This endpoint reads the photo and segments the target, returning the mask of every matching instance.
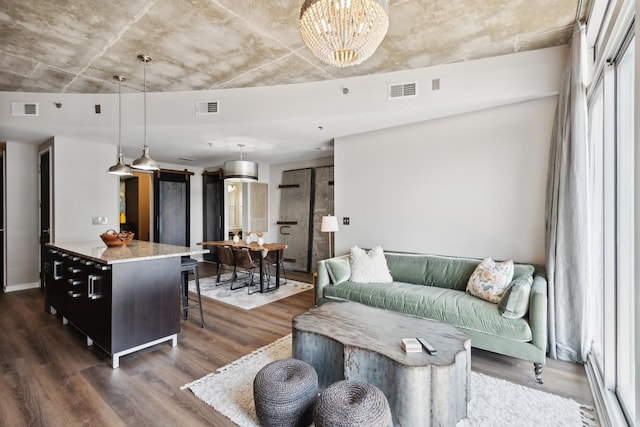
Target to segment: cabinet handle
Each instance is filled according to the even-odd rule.
[[[73,286],[77,286],[81,284],[82,282],[79,280],[73,279],[69,279],[67,280],[68,284],[69,284]]]
[[[69,273],[76,274],[81,272],[82,270],[82,269],[75,267],[69,267],[68,270]]]
[[[68,291],[67,294],[73,298],[78,298],[82,296],[83,294],[80,292]]]
[[[89,291],[88,298],[95,300],[102,298],[104,296],[100,293],[96,291],[96,287],[95,285],[101,281],[101,277],[92,275],[90,275],[89,278]]]
[[[53,265],[53,276],[54,280],[58,280],[62,279],[62,276],[59,274],[58,269],[62,264],[62,262],[60,261],[54,260]]]

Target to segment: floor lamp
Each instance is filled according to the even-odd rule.
[[[326,216],[322,216],[321,232],[329,232],[329,258],[332,258],[332,236],[333,232],[339,231],[337,217],[330,215]]]

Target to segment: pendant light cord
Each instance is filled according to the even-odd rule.
[[[121,147],[121,130],[122,126],[121,123],[122,119],[121,108],[121,85],[122,77],[118,77],[118,95],[119,95],[118,99],[119,111],[118,109],[119,114],[119,118],[118,120],[119,124],[118,133],[118,153],[119,157],[122,156]]]
[[[147,99],[146,78],[146,69],[147,61],[146,59],[142,62],[144,62],[144,70],[143,74],[144,88],[144,147],[147,147]]]

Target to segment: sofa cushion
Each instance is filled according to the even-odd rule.
[[[350,265],[349,261],[345,258],[332,258],[325,261],[328,273],[332,283],[335,285],[338,285],[343,282],[349,280],[351,274]]]
[[[351,249],[350,266],[351,274],[350,281],[360,283],[388,283],[394,281],[389,272],[383,250],[378,246],[373,248],[367,252],[355,246]]]
[[[514,280],[521,277],[527,278],[531,277],[532,278],[535,271],[535,269],[533,265],[525,264],[514,264],[514,268],[513,279]]]
[[[476,268],[468,281],[466,289],[467,293],[493,303],[498,303],[513,277],[514,266],[512,261],[507,261],[496,263],[488,256]]]
[[[428,264],[425,277],[425,283],[432,286],[454,289],[465,292],[468,280],[481,261],[477,259],[436,256],[429,256],[428,260]]]
[[[425,285],[425,279],[427,268],[427,263],[428,257],[424,255],[402,254],[397,254],[385,253],[385,256],[390,273],[394,281],[410,283],[412,284]]]
[[[443,288],[428,286],[417,286],[413,284],[398,282],[386,284],[361,284],[347,281],[338,286],[329,285],[324,287],[324,296],[353,301],[376,307],[440,321],[459,327],[528,343],[532,338],[531,330],[525,318],[509,319],[501,316],[497,309],[496,305],[459,291]]]
[[[498,310],[501,315],[506,318],[521,318],[527,313],[529,305],[529,298],[533,279],[531,275],[527,276],[522,276],[514,279],[506,290],[498,305]]]

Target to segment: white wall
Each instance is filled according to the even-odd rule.
[[[6,147],[6,226],[5,233],[7,245],[6,256],[6,290],[10,291],[39,286],[39,269],[38,265],[39,253],[38,162],[38,150],[36,146],[7,142]]]
[[[57,243],[79,241],[100,241],[99,235],[109,229],[119,230],[119,177],[107,173],[108,168],[115,163],[117,147],[113,145],[62,138],[55,138],[53,152],[53,163],[54,221],[52,241]],[[105,225],[92,225],[93,216],[106,216],[109,222]]]
[[[337,139],[335,143],[335,204],[341,227],[336,236],[336,254],[347,253],[352,245],[368,247],[379,245],[388,250],[480,257],[491,256],[495,258],[542,263],[544,259],[544,211],[547,163],[556,96],[375,132]],[[350,217],[350,226],[342,225],[342,217]]]

